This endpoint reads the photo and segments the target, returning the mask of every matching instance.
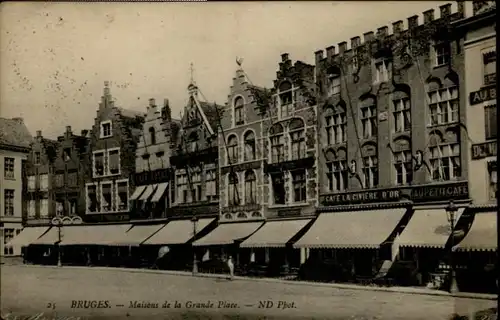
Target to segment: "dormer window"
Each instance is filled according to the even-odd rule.
[[[435,67],[446,65],[450,62],[451,58],[450,46],[449,43],[441,43],[434,46],[435,58]]]
[[[278,95],[280,107],[280,117],[283,118],[288,117],[293,115],[294,97],[294,92],[292,84],[288,81],[283,81],[279,87],[279,91]]]
[[[71,158],[71,148],[64,148],[63,154],[63,158],[66,162],[70,160]]]
[[[387,59],[382,59],[376,62],[375,63],[375,83],[388,82],[390,78],[391,63],[389,59],[385,58]]]
[[[109,119],[108,121],[104,121],[100,123],[100,138],[107,138],[112,136],[112,123]]]
[[[237,97],[234,102],[234,113],[235,125],[240,125],[244,124],[244,101],[242,97]]]
[[[156,144],[156,140],[155,129],[154,127],[150,127],[149,129],[150,143],[152,145]]]

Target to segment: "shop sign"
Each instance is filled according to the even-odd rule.
[[[369,203],[393,202],[405,199],[416,202],[437,201],[443,201],[453,199],[457,200],[462,199],[467,199],[469,195],[467,181],[440,185],[429,185],[409,187],[396,189],[376,190],[355,192],[336,194],[322,195],[319,200],[324,206],[344,205]]]
[[[496,140],[472,145],[472,159],[475,159],[474,160],[483,158],[488,157],[496,156],[497,154],[497,141]]]
[[[146,171],[134,174],[134,181],[136,186],[141,185],[146,185],[165,182],[169,182],[170,176],[170,169],[157,169],[159,170],[150,171]]]
[[[278,210],[277,215],[279,217],[283,217],[300,216],[301,214],[301,209],[299,208],[289,208],[291,209],[282,210]]]
[[[470,105],[474,105],[490,100],[495,100],[496,98],[496,86],[495,85],[482,88],[479,91],[471,92],[469,96],[469,103]]]

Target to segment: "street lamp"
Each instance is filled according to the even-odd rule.
[[[58,257],[57,265],[58,267],[62,267],[61,254],[60,244],[62,239],[62,229],[63,225],[81,224],[83,222],[81,218],[82,217],[77,216],[69,217],[68,216],[61,218],[58,215],[51,220],[51,225],[57,227],[58,229],[58,243],[57,247]]]
[[[197,274],[198,272],[198,268],[195,249],[194,243],[194,239],[196,235],[196,225],[198,221],[198,219],[196,215],[193,215],[192,219],[191,220],[193,223],[193,242],[192,246],[193,254],[193,269],[192,271],[193,275]]]
[[[456,213],[458,210],[453,200],[450,200],[449,204],[446,208],[447,219],[450,224],[451,235],[450,256],[450,287],[449,292],[454,293],[458,292],[458,285],[457,287],[455,268],[453,256],[454,239],[455,223],[456,217]]]

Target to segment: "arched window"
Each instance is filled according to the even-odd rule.
[[[429,157],[432,174],[432,180],[437,181],[445,181],[454,180],[460,177],[461,175],[460,146],[457,139],[454,141],[448,141],[444,139],[435,133],[431,139],[429,149]]]
[[[256,156],[255,154],[256,152],[256,145],[254,132],[250,131],[245,134],[244,139],[244,160],[246,161],[255,160]]]
[[[228,139],[227,144],[228,160],[229,164],[234,164],[238,162],[238,141],[236,136],[235,135],[231,135]]]
[[[280,114],[281,118],[287,117],[293,115],[294,93],[292,84],[288,81],[285,81],[280,84],[279,88],[279,94],[278,92],[279,97],[280,107]]]
[[[228,177],[228,203],[230,206],[233,205],[239,205],[240,203],[238,189],[238,176],[234,173],[230,173]]]
[[[155,129],[154,127],[150,127],[149,130],[150,145],[151,144],[153,145],[156,144],[156,140]]]
[[[247,170],[245,174],[245,203],[248,204],[253,204],[257,203],[256,196],[257,191],[256,188],[256,178],[255,174],[253,170]]]
[[[261,213],[259,212],[253,212],[251,216],[255,218],[260,217],[262,217]]]
[[[233,216],[229,213],[228,213],[224,215],[224,218],[228,220],[232,220]]]
[[[329,107],[327,112],[325,116],[325,125],[327,141],[327,145],[332,145],[344,143],[346,142],[347,128],[347,122],[345,109],[340,106],[335,107],[337,108]]]
[[[362,146],[362,153],[363,157],[362,162],[362,168],[364,184],[364,188],[370,188],[377,187],[379,182],[378,158],[377,155],[377,146],[371,143],[367,143]]]
[[[237,214],[237,218],[242,219],[246,219],[247,217],[247,215],[243,212],[241,212]]]
[[[369,138],[377,136],[377,108],[375,100],[372,98],[368,98],[361,102],[363,103],[360,108],[361,112],[361,117],[362,130],[363,138]]]
[[[300,159],[305,157],[306,150],[305,137],[305,131],[304,122],[300,119],[295,119],[290,122],[289,129],[291,144],[291,159],[294,160]]]
[[[410,101],[409,97],[405,95],[405,96],[398,99],[393,99],[393,114],[394,132],[400,133],[401,132],[406,132],[411,130],[411,108]]]
[[[327,159],[327,172],[326,172],[328,180],[328,191],[333,192],[345,191],[348,187],[348,178],[350,169],[347,163],[346,154],[345,149],[341,149],[336,152],[329,152],[326,154],[330,155]]]
[[[240,96],[238,96],[234,101],[234,113],[235,125],[239,125],[244,124],[244,101],[242,97]]]
[[[285,160],[284,157],[284,135],[283,128],[280,124],[276,124],[272,127],[271,127],[269,135],[270,135],[271,153],[271,161],[274,163],[281,162]]]

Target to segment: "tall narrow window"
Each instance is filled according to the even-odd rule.
[[[93,161],[94,167],[94,175],[97,176],[101,176],[105,175],[105,171],[104,158],[104,152],[95,152],[94,155],[94,163]]]
[[[201,169],[198,168],[192,173],[191,178],[192,187],[191,194],[191,200],[192,202],[196,202],[201,201],[202,196],[201,179]]]
[[[42,174],[44,175],[40,175],[40,190],[48,190],[49,188],[49,183],[48,174]]]
[[[63,153],[63,160],[67,162],[71,160],[71,148],[64,148]]]
[[[490,200],[494,200],[498,198],[497,181],[497,166],[496,161],[493,161],[488,163],[489,183],[489,196]]]
[[[112,193],[113,189],[111,183],[107,183],[105,184],[103,183],[101,188],[102,192],[101,197],[102,211],[105,212],[109,212],[113,210],[113,204],[112,206],[113,200]]]
[[[7,179],[14,179],[15,177],[14,169],[15,159],[10,157],[5,157],[4,160],[4,177]]]
[[[37,151],[35,152],[34,153],[34,164],[38,164],[37,165],[41,163],[41,153]]]
[[[40,200],[40,217],[45,218],[49,216],[49,200],[46,198]]]
[[[120,172],[120,150],[110,150],[108,154],[109,154],[109,174],[113,174],[112,175],[121,173]]]
[[[36,215],[36,201],[34,200],[30,200],[28,203],[28,217],[30,218],[34,218]]]
[[[394,132],[405,132],[411,130],[411,121],[410,117],[411,113],[410,102],[409,98],[402,98],[404,99],[393,100],[393,110]]]
[[[274,199],[274,204],[286,204],[286,194],[284,181],[284,177],[283,173],[278,173],[276,174],[272,174],[271,177],[272,186]]]
[[[94,185],[87,185],[87,211],[91,213],[97,212],[98,210],[97,188],[95,185]]]
[[[327,144],[330,145],[338,144],[346,142],[347,128],[347,124],[346,115],[343,109],[337,108],[334,114],[325,117],[326,123],[326,130]]]
[[[386,82],[390,81],[391,67],[391,61],[388,59],[384,59],[375,63],[375,83]]]
[[[340,160],[338,161],[334,161],[327,163],[328,173],[327,171],[328,183],[328,191],[332,192],[343,191],[347,189],[348,183],[348,177],[349,169],[347,165],[347,160]]]
[[[36,179],[37,177],[33,175],[34,176],[28,176],[28,190],[35,190],[36,188]]]
[[[303,169],[299,170],[296,170],[291,172],[292,176],[292,181],[294,193],[294,202],[304,202],[307,200],[306,197],[306,171]]]
[[[279,87],[279,91],[278,96],[279,94],[280,110],[280,114],[281,118],[283,118],[288,117],[293,115],[294,93],[293,87],[291,83],[287,81],[281,83]]]
[[[256,194],[257,193],[256,186],[256,178],[255,174],[253,170],[252,170],[245,172],[245,203],[248,204],[253,204],[257,203]]]
[[[446,181],[455,179],[461,176],[460,150],[459,143],[453,144],[443,144],[436,146],[430,147],[430,161],[432,173],[432,179],[436,181]]]
[[[341,84],[340,80],[340,76],[336,74],[329,74],[328,77],[327,81],[328,87],[328,96],[332,96],[340,94]]]
[[[486,140],[495,139],[497,138],[497,125],[498,127],[497,118],[497,108],[496,104],[494,105],[485,106],[484,113],[485,111],[485,136]]]
[[[129,204],[128,195],[128,181],[119,181],[116,186],[117,190],[117,200],[116,198],[117,209],[120,211],[127,211],[128,209],[128,202]]]
[[[492,50],[485,53],[483,53],[484,73],[484,84],[487,85],[495,84],[496,82],[496,50]]]
[[[404,150],[406,151],[394,152],[394,167],[396,174],[396,185],[405,185],[411,183],[412,179],[413,171],[413,160],[412,155],[410,150]]]
[[[234,102],[234,112],[235,124],[238,125],[244,124],[244,101],[242,97],[237,97]]]
[[[256,156],[256,144],[254,132],[250,131],[245,134],[244,139],[244,160],[246,161],[255,160]]]
[[[236,135],[231,135],[233,136],[230,136],[227,143],[228,159],[229,164],[236,164],[238,161],[238,141]]]
[[[5,216],[14,216],[14,202],[15,190],[11,189],[4,189],[4,212]]]
[[[103,138],[111,137],[112,135],[112,122],[110,121],[104,121],[100,123],[100,137]]]
[[[289,129],[291,144],[291,160],[295,160],[304,158],[306,153],[305,136],[305,131],[304,122],[299,119],[295,119],[289,124]]]
[[[376,156],[368,156],[363,158],[363,167],[364,183],[364,187],[367,188],[372,188],[378,186],[378,160]]]
[[[450,44],[448,43],[441,43],[434,46],[436,60],[435,61],[435,66],[440,66],[447,65],[450,61],[451,56],[450,51]]]
[[[377,135],[377,109],[375,105],[369,105],[371,106],[362,107],[361,110],[361,122],[362,126],[363,138],[369,138],[373,137]]]
[[[228,204],[233,206],[235,205],[239,205],[240,203],[238,188],[238,183],[239,183],[237,175],[234,173],[230,173],[228,179]]]
[[[284,137],[283,128],[280,124],[276,124],[271,128],[270,132],[271,154],[272,162],[275,163],[282,162],[285,160],[284,157]]]
[[[217,171],[214,169],[210,169],[206,171],[206,192],[205,190],[206,197],[208,201],[215,201],[218,199],[217,186]]]
[[[150,144],[152,145],[156,144],[156,138],[155,129],[154,127],[150,127],[149,130],[149,136]]]
[[[188,179],[186,174],[181,174],[177,175],[177,185],[178,199],[179,199],[181,203],[187,203],[188,201]]]

